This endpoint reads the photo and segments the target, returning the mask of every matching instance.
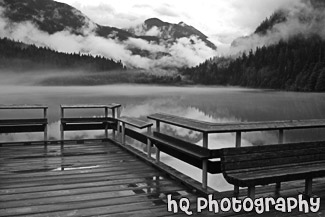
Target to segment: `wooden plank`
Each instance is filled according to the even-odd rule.
[[[132,138],[145,144],[147,143],[147,135],[144,134],[140,132],[138,132],[134,130],[127,128],[125,128],[125,135],[126,135]]]
[[[295,156],[294,156],[283,158],[274,161],[273,160],[271,165],[279,165],[279,166],[287,164],[298,164],[301,162],[303,162],[324,161],[325,159],[325,154],[319,154],[317,155]],[[264,167],[270,166],[270,162],[267,162],[267,159],[263,160],[263,159],[260,160],[252,161],[238,162],[223,164],[223,169],[227,171],[227,170],[240,169],[244,169],[254,167]],[[221,160],[222,162],[222,157]]]
[[[61,108],[66,109],[84,109],[101,108],[107,108],[112,109],[117,108],[122,106],[120,104],[112,103],[110,104],[80,104],[68,105],[64,105],[66,104],[61,105]]]
[[[116,197],[117,194],[120,194],[117,196],[130,196],[135,194],[133,193],[126,195],[120,192],[125,192],[141,190],[150,188],[154,191],[155,188],[160,188],[161,192],[165,189],[172,190],[180,190],[184,189],[183,187],[175,186],[175,183],[167,180],[160,180],[159,183],[152,182],[148,182],[136,183],[136,182],[125,184],[116,185],[108,186],[92,186],[85,188],[78,188],[62,190],[56,190],[48,191],[17,194],[6,195],[1,197],[0,209],[2,208],[6,208],[22,206],[39,205],[49,204],[57,202],[62,203],[88,199],[90,197],[97,197],[93,194],[98,194],[103,196],[105,198],[111,197]],[[86,194],[91,194],[86,196],[86,198],[82,198]],[[111,196],[109,194],[112,192]]]
[[[90,130],[105,130],[107,126],[107,129],[112,129],[110,125],[108,125],[108,127],[106,123],[94,123],[76,124],[68,124],[64,123],[66,124],[62,124],[64,132],[65,131],[73,131]]]
[[[176,126],[183,127],[188,129],[195,130],[201,132],[206,132],[208,124],[211,124],[208,122],[198,121],[198,120],[186,118],[181,117],[167,114],[161,113],[157,113],[147,116],[148,119],[150,119],[163,122],[169,124],[175,125]]]
[[[99,122],[104,123],[109,122],[113,124],[114,123],[116,123],[116,119],[109,117],[81,117],[79,118],[61,118],[61,122],[64,123],[94,123]]]
[[[110,171],[100,172],[96,172],[81,174],[77,174],[63,175],[52,177],[31,177],[25,178],[26,180],[22,184],[21,180],[13,179],[1,179],[0,182],[1,186],[9,186],[13,185],[18,184],[33,186],[34,186],[40,183],[56,184],[59,182],[63,181],[67,181],[75,179],[83,179],[97,177],[111,176],[126,175],[130,173],[130,171],[126,170],[114,170]],[[141,167],[131,167],[133,173],[131,174],[139,174],[147,172],[149,173],[151,172],[155,172],[155,170],[147,167],[145,168]]]
[[[324,147],[300,149],[292,150],[277,151],[256,153],[233,155],[228,156],[224,156],[223,161],[226,163],[249,161],[262,160],[268,160],[268,161],[272,166],[274,160],[275,161],[276,161],[282,158],[290,157],[295,156],[302,156],[311,155],[311,161],[313,155],[324,154],[325,152],[325,144]]]
[[[10,188],[0,189],[0,193],[5,199],[5,196],[12,195],[17,195],[31,193],[35,193],[51,191],[57,191],[73,189],[81,189],[86,188],[101,187],[106,186],[106,187],[119,185],[118,186],[126,185],[130,186],[135,184],[142,185],[143,183],[147,183],[156,182],[156,180],[149,179],[146,177],[141,177],[137,178],[128,178],[116,180],[98,180],[100,181],[95,180],[90,182],[80,183],[62,184],[52,185],[42,186],[38,186],[23,188],[25,187],[19,188]],[[160,177],[159,182],[163,181],[170,182],[164,178],[165,177]]]
[[[1,119],[0,122],[0,126],[5,125],[22,125],[27,124],[25,125],[29,124],[33,125],[34,124],[47,124],[48,122],[46,118],[41,118],[37,119]]]
[[[153,125],[154,124],[146,121],[144,121],[142,120],[137,118],[125,117],[121,117],[117,119],[117,120],[121,122],[137,128],[142,129],[146,128]]]
[[[153,137],[154,135],[153,139],[161,139],[162,141],[166,141],[166,142],[175,146],[181,150],[182,150],[185,152],[193,153],[195,156],[195,153],[200,156],[199,158],[205,159],[220,158],[220,149],[208,149],[192,143],[185,141],[181,139],[176,138],[172,136],[167,135],[159,132],[154,132]]]
[[[54,168],[53,170],[46,170],[39,172],[33,172],[33,170],[30,171],[32,172],[25,172],[23,171],[18,173],[12,174],[2,174],[0,179],[7,180],[18,178],[23,178],[27,180],[30,178],[43,177],[60,177],[64,175],[80,174],[93,173],[97,173],[115,171],[119,171],[125,169],[126,163],[121,162],[119,163],[121,164],[103,165],[97,165],[86,167],[79,167],[81,168],[75,167],[65,167],[65,170],[54,170],[58,168]],[[142,162],[136,161],[132,163],[132,168],[137,169],[147,167],[145,166],[147,165]],[[128,164],[131,162],[129,161],[127,163]]]
[[[164,152],[169,153],[176,151],[183,153],[185,155],[198,159],[202,160],[203,159],[209,159],[210,157],[210,153],[208,149],[201,147],[185,141],[179,139],[173,138],[167,135],[156,132],[154,132],[154,137],[149,137],[158,148],[159,150]]]
[[[259,185],[263,185],[277,182],[281,181],[282,182],[298,180],[302,180],[308,178],[321,177],[325,176],[325,174],[324,163],[322,166],[318,167],[308,167],[304,166],[303,168],[291,168],[282,171],[278,170],[277,173],[269,173],[265,174],[261,173],[257,174],[257,173],[249,175],[250,174],[241,173],[243,174],[237,174],[225,175],[226,180],[230,183],[244,187],[247,186]]]
[[[15,126],[0,126],[0,134],[5,133],[14,133],[31,132],[44,132],[46,125],[19,125]]]
[[[48,164],[49,162],[52,164],[58,163],[62,164],[83,163],[87,163],[91,164],[98,163],[109,163],[114,161],[118,161],[129,160],[128,155],[124,153],[122,154],[117,155],[119,156],[110,156],[106,154],[102,155],[72,155],[66,156],[65,155],[64,160],[61,155],[57,156],[53,156],[32,158],[21,158],[8,161],[7,159],[1,161],[2,165],[1,169],[7,167],[11,166],[15,167],[20,166],[27,168],[28,168],[33,165],[39,166]]]
[[[41,217],[48,216],[46,217],[57,216],[96,216],[104,214],[110,214],[127,212],[140,210],[156,208],[156,207],[152,201],[141,201],[133,203],[124,204],[112,205],[107,204],[110,200],[106,201],[102,200],[104,201],[97,201],[100,205],[96,207],[96,206],[92,205],[92,207],[87,207],[87,203],[83,203],[83,204],[85,208],[81,208],[73,209],[58,211],[51,212],[35,213],[28,215],[30,217]],[[12,216],[7,213],[5,213],[7,217],[8,216]],[[78,205],[82,207],[82,203]],[[161,207],[165,205],[160,205]]]
[[[217,123],[205,122],[187,118],[161,113],[157,113],[148,116],[148,118],[154,120],[159,121],[181,127],[201,132],[212,133],[225,133],[241,131],[242,132],[261,131],[276,130],[283,129],[281,130],[297,129],[320,128],[325,128],[325,119],[298,120],[271,121],[259,122],[245,122],[223,123]]]
[[[231,155],[246,154],[254,153],[269,152],[273,152],[283,150],[281,151],[288,150],[306,149],[310,148],[325,147],[325,141],[316,141],[312,142],[305,142],[297,143],[277,144],[271,145],[255,146],[236,148],[223,148],[222,151],[223,155],[227,155],[227,156]]]
[[[0,105],[0,109],[11,109],[9,110],[14,109],[47,109],[48,107],[49,106],[39,105],[29,105],[25,104],[23,105]]]

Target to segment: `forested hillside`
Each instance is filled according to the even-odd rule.
[[[248,87],[280,89],[302,91],[325,91],[325,41],[321,38],[317,36],[313,36],[306,38],[302,36],[297,36],[285,42],[281,41],[277,44],[266,47],[262,47],[243,54],[239,57],[232,60],[226,64],[221,64],[225,60],[211,62],[209,60],[195,67],[184,69],[183,74],[196,83],[205,84],[232,85],[238,85]]]
[[[55,51],[45,47],[38,47],[33,45],[29,45],[4,38],[5,39],[0,39],[0,69],[7,69],[19,71],[24,71],[42,69],[75,69],[89,71],[107,71],[117,69],[124,69],[123,63],[118,62],[99,56],[94,57],[94,56],[76,53],[72,54],[62,53]]]

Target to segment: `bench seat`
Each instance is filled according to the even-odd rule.
[[[221,169],[226,180],[231,184],[242,187],[255,188],[256,185],[263,185],[275,183],[279,186],[279,183],[283,182],[306,179],[306,186],[305,193],[309,195],[311,192],[311,182],[313,178],[321,177],[325,176],[325,141],[318,141],[316,142],[309,142],[259,146],[235,148],[226,148],[221,150]]]
[[[300,180],[308,178],[314,178],[321,177],[325,176],[325,160],[320,162],[311,164],[303,164],[299,165],[295,164],[287,165],[286,167],[274,168],[264,168],[257,170],[250,170],[242,172],[232,172],[226,174],[226,178],[228,182],[242,187],[246,187],[260,185],[264,185],[274,183],[289,181]]]

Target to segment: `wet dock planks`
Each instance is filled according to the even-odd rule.
[[[167,211],[167,194],[171,194],[174,199],[185,197],[189,198],[191,202],[191,209],[194,215],[203,216],[209,215],[228,216],[261,216],[255,213],[237,213],[231,212],[214,214],[205,212],[199,214],[195,212],[197,195],[188,188],[169,178],[165,174],[142,161],[119,146],[108,141],[104,142],[98,141],[86,141],[79,144],[75,142],[66,143],[62,152],[59,144],[48,145],[46,149],[41,145],[10,145],[0,147],[0,216],[95,216],[108,216],[117,217],[140,216],[146,217],[163,216],[174,216],[176,215]],[[320,212],[307,214],[295,212],[289,214],[272,211],[268,213],[264,213],[263,216],[324,216],[325,206],[325,179],[315,179],[313,186],[314,194],[321,197],[321,207]],[[304,181],[298,181],[290,183],[284,183],[282,187],[281,196],[295,196],[304,190]],[[274,196],[274,186],[264,186],[256,189],[257,197],[266,196]],[[218,199],[232,196],[232,191],[215,193]],[[246,190],[241,190],[241,199],[246,195]],[[177,216],[187,216],[181,211]]]
[[[83,144],[66,144],[62,153],[59,145],[49,145],[46,149],[38,145],[0,147],[0,216],[162,216],[171,215],[167,212],[166,195],[171,194],[175,197],[186,196],[195,200],[195,195],[191,194],[187,188],[166,177],[160,172],[116,146],[108,142],[91,142]]]

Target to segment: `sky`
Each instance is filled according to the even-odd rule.
[[[232,41],[238,37],[251,34],[255,29],[265,18],[270,16],[276,9],[293,5],[299,3],[299,0],[202,0],[200,1],[188,0],[107,0],[55,0],[66,3],[78,9],[84,13],[95,22],[102,25],[106,25],[121,28],[126,28],[140,24],[145,20],[149,18],[156,17],[164,21],[174,23],[178,23],[182,21],[189,25],[193,26],[208,36],[210,41],[214,43],[220,48],[224,46],[228,46]]]

